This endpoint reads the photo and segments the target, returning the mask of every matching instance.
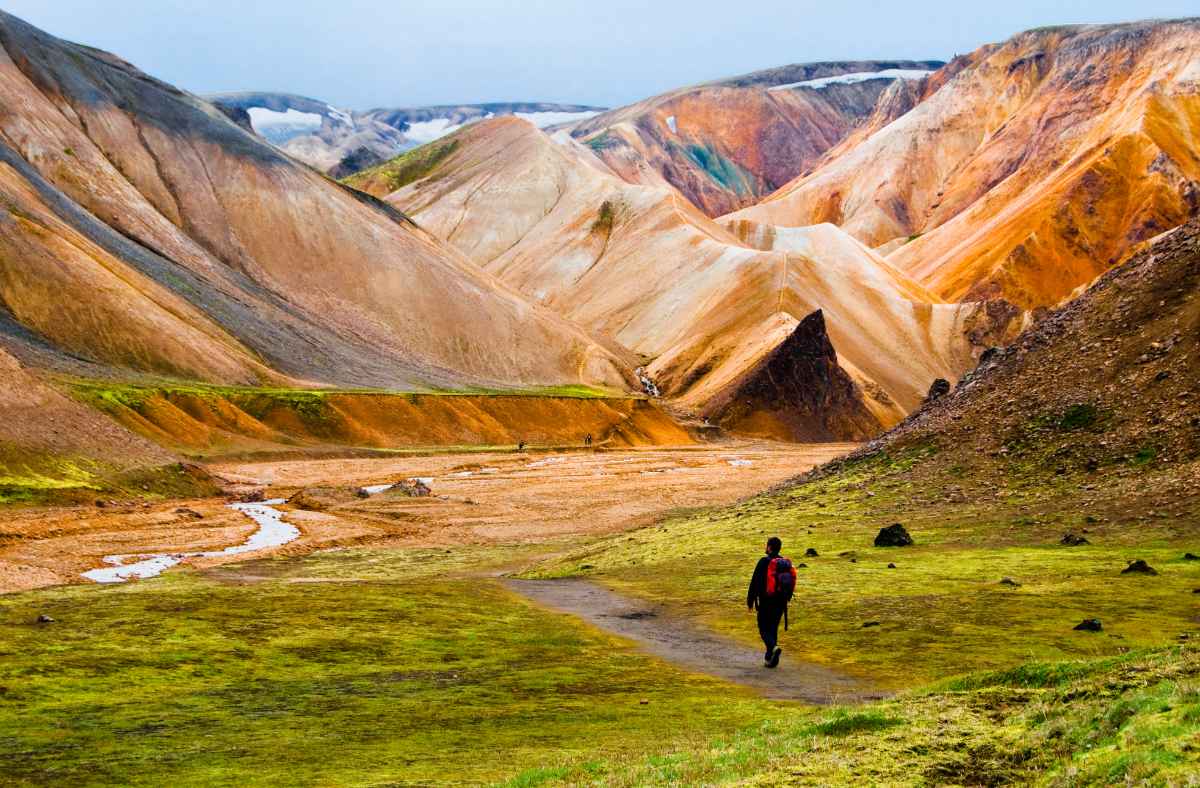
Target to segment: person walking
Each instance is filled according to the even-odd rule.
[[[764,555],[757,563],[751,578],[746,599],[748,610],[757,610],[757,623],[760,636],[765,646],[764,665],[769,668],[777,668],[783,650],[778,644],[778,627],[782,618],[786,630],[787,606],[794,592],[796,581],[796,571],[790,560],[780,555],[782,543],[778,537],[772,536],[767,541]]]

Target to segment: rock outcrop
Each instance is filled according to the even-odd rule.
[[[821,442],[837,440],[865,440],[881,432],[884,427],[865,404],[863,391],[839,364],[837,355],[827,333],[823,313],[819,310],[801,320],[791,334],[729,389],[713,398],[704,411],[705,417],[726,429],[740,433],[805,442]]]

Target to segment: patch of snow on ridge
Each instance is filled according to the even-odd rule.
[[[281,128],[318,130],[322,122],[322,115],[314,113],[306,113],[290,108],[284,112],[279,112],[262,107],[250,107],[247,111],[250,117],[252,127],[260,133],[265,130]]]
[[[336,108],[331,105],[327,105],[330,117],[331,117],[347,125],[353,125],[352,117],[348,111]]]
[[[591,118],[601,113],[597,111],[569,112],[563,112],[545,111],[547,112],[513,113],[516,117],[526,120],[539,128],[543,128],[564,123]]]
[[[875,79],[901,79],[914,80],[923,78],[934,72],[930,70],[908,69],[887,69],[875,72],[857,72],[785,84],[771,87],[768,91],[777,91],[805,87],[815,89],[821,89],[833,84],[852,84]]]
[[[676,116],[673,115],[666,118],[666,123],[673,134],[678,134],[677,121]]]

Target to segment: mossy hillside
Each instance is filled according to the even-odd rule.
[[[176,463],[132,469],[109,464],[93,458],[33,451],[12,446],[0,446],[0,505],[41,505],[90,503],[98,497],[142,498],[154,500],[212,495],[218,491],[208,474],[199,469]]]
[[[641,531],[604,539],[537,567],[531,576],[586,575],[629,594],[660,601],[750,644],[757,636],[743,603],[747,578],[767,536],[781,535],[787,555],[804,564],[784,643],[790,654],[821,662],[892,689],[904,689],[959,673],[1008,667],[1028,661],[1098,657],[1175,641],[1181,635],[1200,636],[1194,589],[1200,586],[1200,564],[1182,559],[1185,552],[1200,552],[1200,516],[1195,499],[1175,492],[1195,468],[1120,467],[1105,475],[1011,478],[989,493],[955,484],[958,475],[972,479],[972,469],[940,466],[935,448],[918,445],[893,456],[879,456],[847,465],[835,476],[751,499],[733,508],[678,515]],[[872,542],[880,527],[901,521],[918,542],[911,548],[874,548]],[[1138,557],[1159,570],[1159,576],[1121,575],[1121,570]],[[1103,620],[1102,633],[1075,632],[1072,626],[1092,616]],[[1071,548],[1059,543],[1066,532],[1084,535],[1091,544]],[[1005,576],[1020,584],[1017,588],[999,584]],[[816,559],[803,556],[809,546],[819,551]]]
[[[438,169],[460,146],[459,140],[453,138],[432,142],[409,151],[384,163],[355,174],[343,180],[346,185],[382,197],[419,180],[435,176]]]
[[[715,738],[700,747],[687,747],[646,757],[579,764],[563,758],[525,771],[508,785],[569,784],[643,785],[784,784],[815,785],[869,784],[888,785],[1108,785],[1117,784],[1188,785],[1200,766],[1200,650],[1193,646],[1149,650],[1109,659],[1032,664],[1016,671],[976,674],[963,681],[860,708],[813,710],[803,714],[769,716],[732,736]]]
[[[463,578],[509,560],[510,550],[482,548],[477,551],[350,551],[249,564],[245,575],[272,578],[251,585],[229,566],[210,574],[182,572],[119,587],[71,587],[0,597],[0,781],[7,785],[58,783],[127,784],[319,784],[489,782],[509,778],[530,765],[565,756],[578,763],[700,745],[709,735],[727,735],[756,719],[763,702],[718,681],[680,672],[563,616],[544,611],[505,591],[496,580]],[[39,613],[56,618],[54,624],[34,624]]]

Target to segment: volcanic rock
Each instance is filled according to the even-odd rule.
[[[46,614],[41,614],[36,618],[36,623],[41,624],[54,623],[55,619],[50,616]]]
[[[875,547],[901,547],[913,545],[914,541],[905,528],[900,523],[896,523],[881,529],[873,542]]]
[[[1189,552],[1184,554],[1183,560],[1188,561],[1195,561],[1200,560],[1200,556],[1198,556]]]
[[[1001,585],[1012,587],[1019,587],[1022,585],[1020,583],[1008,577],[1003,577],[999,582],[1000,586]]]
[[[806,549],[805,554],[804,552],[805,557],[818,557],[819,555],[818,551],[814,548],[811,547]]]
[[[951,391],[951,385],[945,378],[937,378],[931,385],[925,400],[926,404],[934,402],[947,394]]]
[[[1140,558],[1130,562],[1126,568],[1121,571],[1121,574],[1135,574],[1156,575],[1159,573]]]
[[[1094,619],[1086,619],[1072,628],[1077,631],[1081,631],[1098,632],[1102,631],[1102,624],[1100,620],[1092,618]]]
[[[1084,537],[1071,533],[1067,533],[1060,539],[1060,544],[1068,546],[1077,546],[1089,544],[1089,541]]]

